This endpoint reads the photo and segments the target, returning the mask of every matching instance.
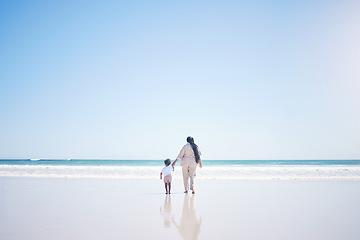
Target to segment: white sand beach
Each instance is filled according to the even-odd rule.
[[[38,239],[156,239],[160,238],[183,239],[225,239],[258,239],[341,239],[354,240],[360,238],[360,230],[358,226],[360,219],[360,181],[275,181],[207,180],[197,179],[197,194],[189,195],[182,193],[181,181],[174,181],[171,196],[164,194],[163,183],[159,180],[78,179],[50,178],[14,178],[0,177],[0,240]]]

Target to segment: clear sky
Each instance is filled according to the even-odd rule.
[[[0,1],[0,158],[84,158],[117,159],[154,159],[175,158],[189,135],[193,136],[205,159],[360,159],[360,2],[356,0],[320,1],[315,0],[275,1],[108,1]]]

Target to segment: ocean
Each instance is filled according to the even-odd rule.
[[[197,170],[197,179],[236,180],[351,180],[360,181],[360,160],[203,160],[203,168]],[[154,179],[159,178],[159,173],[164,165],[162,160],[128,160],[74,159],[0,159],[0,177],[36,177],[59,178],[89,178],[118,179]],[[173,173],[173,178],[177,179],[181,179],[181,167],[178,162]]]

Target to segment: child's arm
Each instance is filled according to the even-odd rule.
[[[160,174],[160,179],[162,179],[162,171]]]

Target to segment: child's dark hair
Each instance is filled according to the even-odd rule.
[[[164,160],[165,165],[168,166],[171,164],[171,160],[169,159],[165,159],[167,160]]]

